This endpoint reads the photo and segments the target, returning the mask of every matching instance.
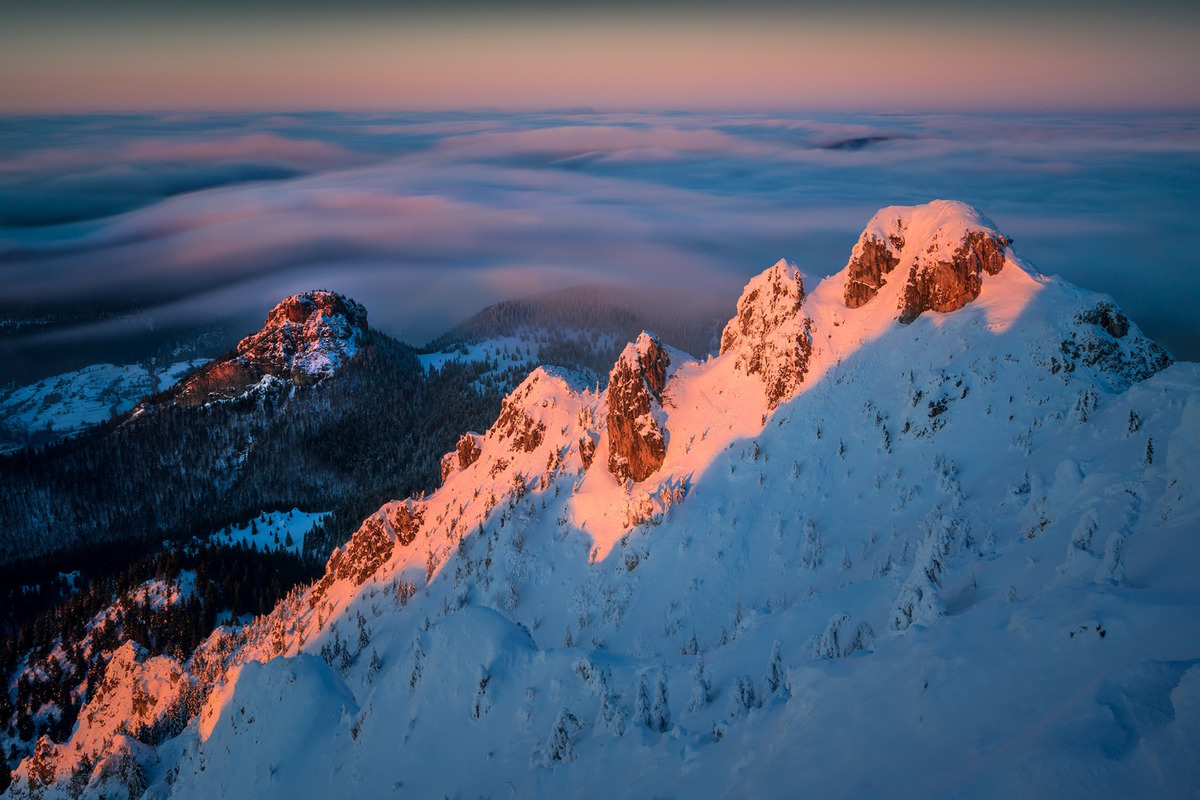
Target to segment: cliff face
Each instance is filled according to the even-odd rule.
[[[734,354],[735,368],[745,374],[758,376],[763,383],[769,410],[794,395],[807,372],[812,350],[812,321],[803,312],[805,293],[802,273],[793,265],[782,260],[749,281],[738,302],[736,314],[723,331],[720,355]]]
[[[481,453],[482,435],[472,432],[467,432],[460,437],[454,450],[444,455],[441,462],[441,475],[443,483],[450,476],[467,468],[477,461]]]
[[[853,252],[849,266],[849,273],[844,292],[844,302],[848,308],[858,308],[872,299],[887,281],[887,275],[891,273],[900,262],[899,254],[904,246],[904,240],[901,233],[895,233],[883,239],[864,232]]]
[[[982,287],[983,274],[996,275],[1004,268],[1006,250],[1010,240],[994,232],[982,230],[969,230],[963,234],[950,259],[934,258],[923,259],[918,257],[911,266],[899,318],[902,323],[910,323],[926,311],[950,312],[958,310],[978,297]]]
[[[301,386],[311,385],[332,374],[357,351],[367,330],[367,312],[362,305],[341,295],[326,291],[314,291],[287,298],[271,310],[262,329],[242,340],[232,354],[211,363],[180,384],[175,393],[175,402],[186,407],[239,397],[257,386],[281,382]]]
[[[906,325],[927,311],[954,312],[979,297],[984,275],[997,275],[1004,267],[1012,240],[997,231],[992,223],[966,204],[950,201],[934,201],[924,206],[886,208],[876,214],[861,235],[848,264],[843,294],[844,304],[850,308],[859,308],[872,301],[897,269],[906,277],[898,305],[898,320]]]
[[[654,334],[643,332],[636,341],[626,347],[610,373],[607,400],[607,427],[609,438],[609,471],[620,480],[631,479],[636,482],[644,480],[660,468],[665,457],[667,441],[665,429],[660,421],[662,396],[666,383],[670,360],[660,340]]]
[[[423,508],[412,498],[388,504],[367,518],[347,543],[333,552],[327,562],[324,576],[314,587],[310,597],[310,605],[315,608],[325,597],[335,582],[344,581],[353,586],[360,586],[391,558],[396,548],[407,546],[413,542],[423,523]]]

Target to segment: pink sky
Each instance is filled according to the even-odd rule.
[[[587,13],[553,16],[526,12],[505,17],[358,14],[348,17],[312,16],[258,18],[154,16],[136,21],[95,19],[80,12],[69,18],[22,18],[0,28],[0,111],[67,111],[197,109],[441,109],[466,107],[535,108],[584,105],[599,108],[675,107],[679,108],[980,109],[1194,108],[1200,105],[1200,60],[1196,25],[1155,16],[1110,18],[1095,14],[1048,20],[1008,13],[891,15],[881,12],[802,14],[783,11],[692,15],[677,7],[670,13]]]

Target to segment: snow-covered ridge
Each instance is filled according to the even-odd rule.
[[[0,392],[0,415],[13,438],[12,442],[0,441],[0,451],[7,446],[15,449],[41,437],[67,436],[129,410],[144,396],[169,387],[205,363],[207,358],[175,362],[161,369],[152,364],[95,364],[73,372],[57,375],[26,386]]]
[[[644,334],[624,352],[604,393],[564,370],[538,368],[511,393],[490,430],[461,439],[437,492],[384,505],[331,557],[322,580],[243,629],[216,634],[193,657],[188,671],[212,691],[198,720],[139,763],[156,796],[200,797],[231,791],[281,797],[329,795],[352,775],[355,789],[374,796],[400,787],[416,796],[514,793],[533,796],[795,796],[798,787],[836,796],[1173,793],[1200,780],[1185,745],[1200,727],[1200,641],[1186,632],[1195,618],[1195,525],[1200,516],[1200,369],[1175,364],[1106,298],[1035,273],[999,234],[1003,264],[978,259],[979,293],[956,310],[898,320],[908,283],[890,279],[854,308],[845,295],[852,267],[817,284],[783,261],[750,281],[718,357],[700,363]],[[908,267],[953,262],[982,217],[941,202],[896,214],[918,254],[895,245]],[[613,419],[628,417],[613,400],[615,384],[648,401],[631,431],[663,443],[660,463],[640,479],[613,470]],[[53,755],[70,762],[70,741]]]
[[[367,312],[362,305],[341,295],[327,291],[314,291],[288,297],[271,310],[262,329],[242,340],[231,354],[213,362],[177,387],[173,394],[174,401],[186,407],[235,398],[266,384],[282,382],[298,386],[310,385],[332,374],[361,348],[367,328]]]

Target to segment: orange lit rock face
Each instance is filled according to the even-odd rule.
[[[464,434],[459,438],[455,450],[443,456],[441,463],[441,473],[443,482],[452,475],[467,468],[476,462],[481,454],[481,444],[482,438],[479,434],[469,432]]]
[[[666,454],[666,435],[654,412],[661,411],[662,393],[665,387],[670,360],[660,340],[652,334],[642,333],[634,344],[628,345],[610,372],[607,399],[607,428],[609,439],[609,471],[620,480],[630,479],[636,482],[644,480],[660,468]]]
[[[982,289],[984,275],[997,275],[1004,267],[1012,240],[997,231],[992,223],[972,208],[960,202],[937,200],[923,206],[886,208],[880,211],[863,231],[847,266],[843,300],[847,308],[860,308],[873,300],[889,283],[893,272],[899,270],[903,285],[888,293],[889,302],[897,302],[898,321],[907,325],[927,311],[952,312],[977,299]]]
[[[175,392],[176,403],[186,407],[239,397],[258,384],[269,384],[272,379],[300,386],[310,385],[330,375],[360,347],[367,328],[367,314],[365,308],[354,301],[332,292],[315,291],[289,297],[272,309],[262,329],[241,341],[233,352],[211,363],[182,384]]]
[[[803,312],[805,293],[801,272],[785,261],[781,261],[750,281],[738,302],[737,316],[724,328],[720,354],[735,353],[735,367],[746,374],[758,376],[763,384],[769,410],[794,395],[807,372],[812,349],[812,322]]]
[[[384,507],[366,519],[347,544],[333,552],[327,563],[324,575],[314,588],[310,600],[311,606],[315,608],[336,581],[346,581],[355,586],[363,584],[385,563],[391,558],[397,546],[406,547],[415,539],[423,521],[423,511],[413,500],[407,500]]]
[[[529,453],[536,449],[544,441],[546,426],[532,417],[525,408],[539,381],[535,378],[525,384],[524,388],[513,392],[503,402],[497,421],[489,432],[489,436],[508,441],[508,450],[513,453]]]
[[[926,311],[950,312],[958,310],[977,298],[982,289],[982,274],[996,275],[1002,270],[1005,260],[1005,251],[1011,240],[990,232],[973,230],[966,233],[950,260],[916,260],[910,270],[904,293],[899,321],[907,325]]]
[[[897,234],[884,241],[871,237],[864,236],[858,252],[851,258],[849,275],[844,292],[845,305],[850,308],[858,308],[871,300],[886,282],[886,276],[893,271],[900,261],[899,252],[903,249],[904,243],[903,237]]]

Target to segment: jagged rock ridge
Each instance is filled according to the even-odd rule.
[[[479,458],[483,436],[474,432],[467,432],[459,438],[455,450],[443,456],[441,462],[441,478],[443,482],[451,475],[467,468]]]
[[[337,293],[318,290],[288,297],[271,310],[262,329],[242,340],[231,354],[210,363],[179,385],[173,393],[176,402],[186,407],[239,397],[263,382],[281,381],[300,386],[310,385],[332,374],[361,347],[367,328],[367,312],[362,305]]]

